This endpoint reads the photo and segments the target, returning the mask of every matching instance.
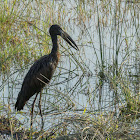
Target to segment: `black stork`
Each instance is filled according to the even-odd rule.
[[[30,69],[26,75],[22,84],[22,86],[17,98],[17,101],[15,105],[15,108],[18,112],[19,111],[23,108],[25,104],[34,94],[38,94],[42,90],[45,85],[49,83],[53,75],[58,64],[60,58],[58,41],[57,39],[57,35],[59,35],[66,41],[74,48],[77,50],[79,50],[76,44],[70,36],[65,32],[62,29],[59,25],[52,25],[49,30],[49,34],[50,33],[53,45],[51,53],[43,56],[32,65]]]

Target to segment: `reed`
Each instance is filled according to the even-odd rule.
[[[6,0],[1,2],[0,13],[0,98],[0,116],[5,116],[10,122],[8,127],[11,139],[15,139],[15,134],[32,139],[47,139],[67,138],[90,139],[139,139],[139,130],[137,129],[139,121],[140,103],[139,84],[140,82],[139,73],[139,14],[138,3],[134,1],[130,2],[126,1],[110,1],[106,0],[98,1],[89,0],[47,1],[28,1]],[[39,115],[38,103],[35,105],[33,123],[33,131],[29,128],[31,106],[34,96],[27,103],[23,111],[15,112],[14,105],[24,77],[31,65],[42,56],[49,53],[52,47],[51,40],[48,33],[49,26],[53,24],[59,24],[68,31],[80,49],[79,54],[69,48],[67,44],[61,40],[59,40],[61,59],[54,76],[50,84],[46,86],[42,92],[42,113],[44,120],[44,129],[40,132],[41,124],[41,119]],[[15,118],[22,123],[15,125]]]

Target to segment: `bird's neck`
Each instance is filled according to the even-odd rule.
[[[58,35],[54,36],[51,36],[52,41],[53,45],[53,47],[51,53],[54,53],[52,54],[56,53],[57,55],[59,48],[58,41],[57,36]]]

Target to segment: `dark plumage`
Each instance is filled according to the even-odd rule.
[[[52,25],[49,30],[50,35],[51,35],[53,46],[51,53],[47,55],[42,56],[42,57],[33,64],[28,72],[25,77],[22,85],[21,90],[18,95],[16,104],[15,105],[15,109],[19,110],[23,109],[24,105],[25,105],[26,101],[28,101],[30,97],[32,97],[35,93],[39,93],[45,85],[45,83],[49,83],[53,75],[58,64],[59,59],[60,57],[59,53],[59,49],[57,41],[57,35],[59,35],[65,40],[74,48],[77,50],[78,50],[78,48],[74,41],[72,39],[67,33],[63,31],[59,25]]]

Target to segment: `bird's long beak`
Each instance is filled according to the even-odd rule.
[[[67,40],[67,43],[73,47],[75,49],[79,51],[79,49],[76,44],[73,40],[67,33],[62,30],[60,30],[60,35],[66,42]]]

